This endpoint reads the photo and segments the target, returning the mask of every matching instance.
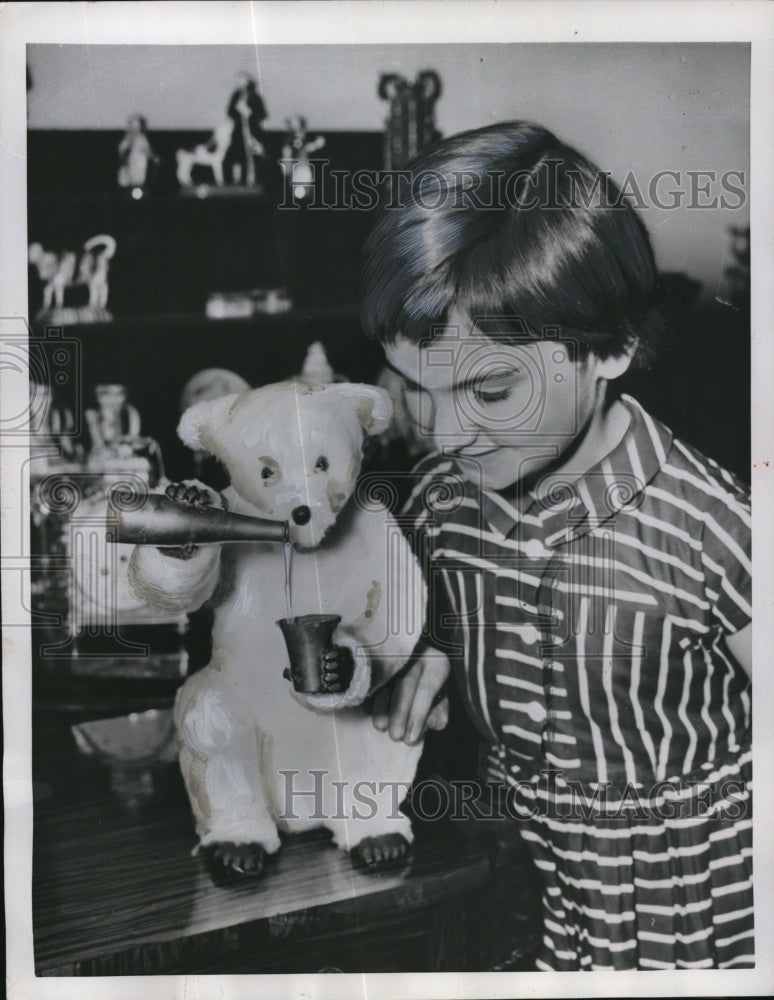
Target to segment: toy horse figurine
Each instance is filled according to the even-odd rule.
[[[202,166],[210,169],[215,184],[220,187],[224,186],[224,174],[223,163],[231,142],[233,123],[229,120],[225,120],[218,125],[207,142],[195,146],[192,150],[186,149],[180,149],[176,151],[177,169],[177,178],[182,188],[193,188],[192,170],[194,166]]]
[[[65,289],[85,285],[88,289],[88,305],[78,309],[72,321],[87,322],[110,320],[112,316],[107,309],[109,263],[116,251],[116,240],[111,236],[103,234],[92,237],[85,242],[80,253],[68,250],[61,252],[46,251],[40,243],[32,243],[28,250],[28,260],[37,270],[40,280],[44,283],[42,304],[37,316],[39,320],[45,318],[63,320]]]

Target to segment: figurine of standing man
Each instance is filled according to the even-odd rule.
[[[263,133],[263,125],[267,116],[266,109],[255,79],[247,72],[240,72],[237,76],[237,86],[230,99],[227,111],[229,117],[234,123],[230,145],[225,158],[226,176],[233,184],[243,184],[251,187],[256,185],[256,158],[266,159],[266,152],[262,141]]]

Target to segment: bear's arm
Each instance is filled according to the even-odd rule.
[[[388,574],[386,601],[382,603],[376,614],[373,636],[381,639],[365,647],[370,655],[371,674],[368,695],[372,694],[403,669],[412,657],[423,636],[427,609],[427,586],[418,561],[404,539],[399,563],[402,572]]]
[[[420,564],[397,524],[389,513],[382,510],[360,513],[346,553],[339,550],[321,573],[326,582],[335,581],[336,602],[327,609],[342,614],[342,623],[333,638],[335,644],[349,646],[354,658],[355,668],[351,684],[346,691],[333,694],[310,695],[294,694],[297,700],[319,711],[332,711],[361,704],[406,666],[422,638],[427,606],[427,588]],[[347,561],[351,571],[342,579],[341,565]]]
[[[220,570],[221,545],[206,545],[199,547],[189,559],[179,559],[166,555],[157,548],[147,545],[135,547],[131,555],[128,574],[131,591],[136,598],[158,611],[171,614],[180,614],[195,611],[211,597],[218,581]]]
[[[364,564],[365,574],[370,569],[374,578],[368,591],[366,605],[358,618],[343,625],[344,629],[357,638],[368,657],[371,670],[366,698],[386,683],[406,666],[422,638],[427,610],[427,587],[420,564],[410,545],[390,514],[381,514],[390,531],[390,545],[382,543],[381,560],[374,559],[372,565]]]

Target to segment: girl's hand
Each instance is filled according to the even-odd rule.
[[[450,673],[450,663],[445,655],[433,647],[426,647],[410,668],[399,676],[394,682],[377,692],[374,699],[373,724],[379,731],[388,731],[391,738],[396,741],[403,741],[409,745],[417,743],[428,729],[442,730],[448,722],[448,700],[442,692]]]

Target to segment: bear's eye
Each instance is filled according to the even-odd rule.
[[[277,462],[269,456],[264,456],[259,459],[261,466],[260,475],[264,485],[270,485],[277,481],[279,477],[279,466]]]
[[[323,472],[328,471],[329,465],[328,459],[324,456],[320,456],[317,460],[315,464],[315,471]]]

